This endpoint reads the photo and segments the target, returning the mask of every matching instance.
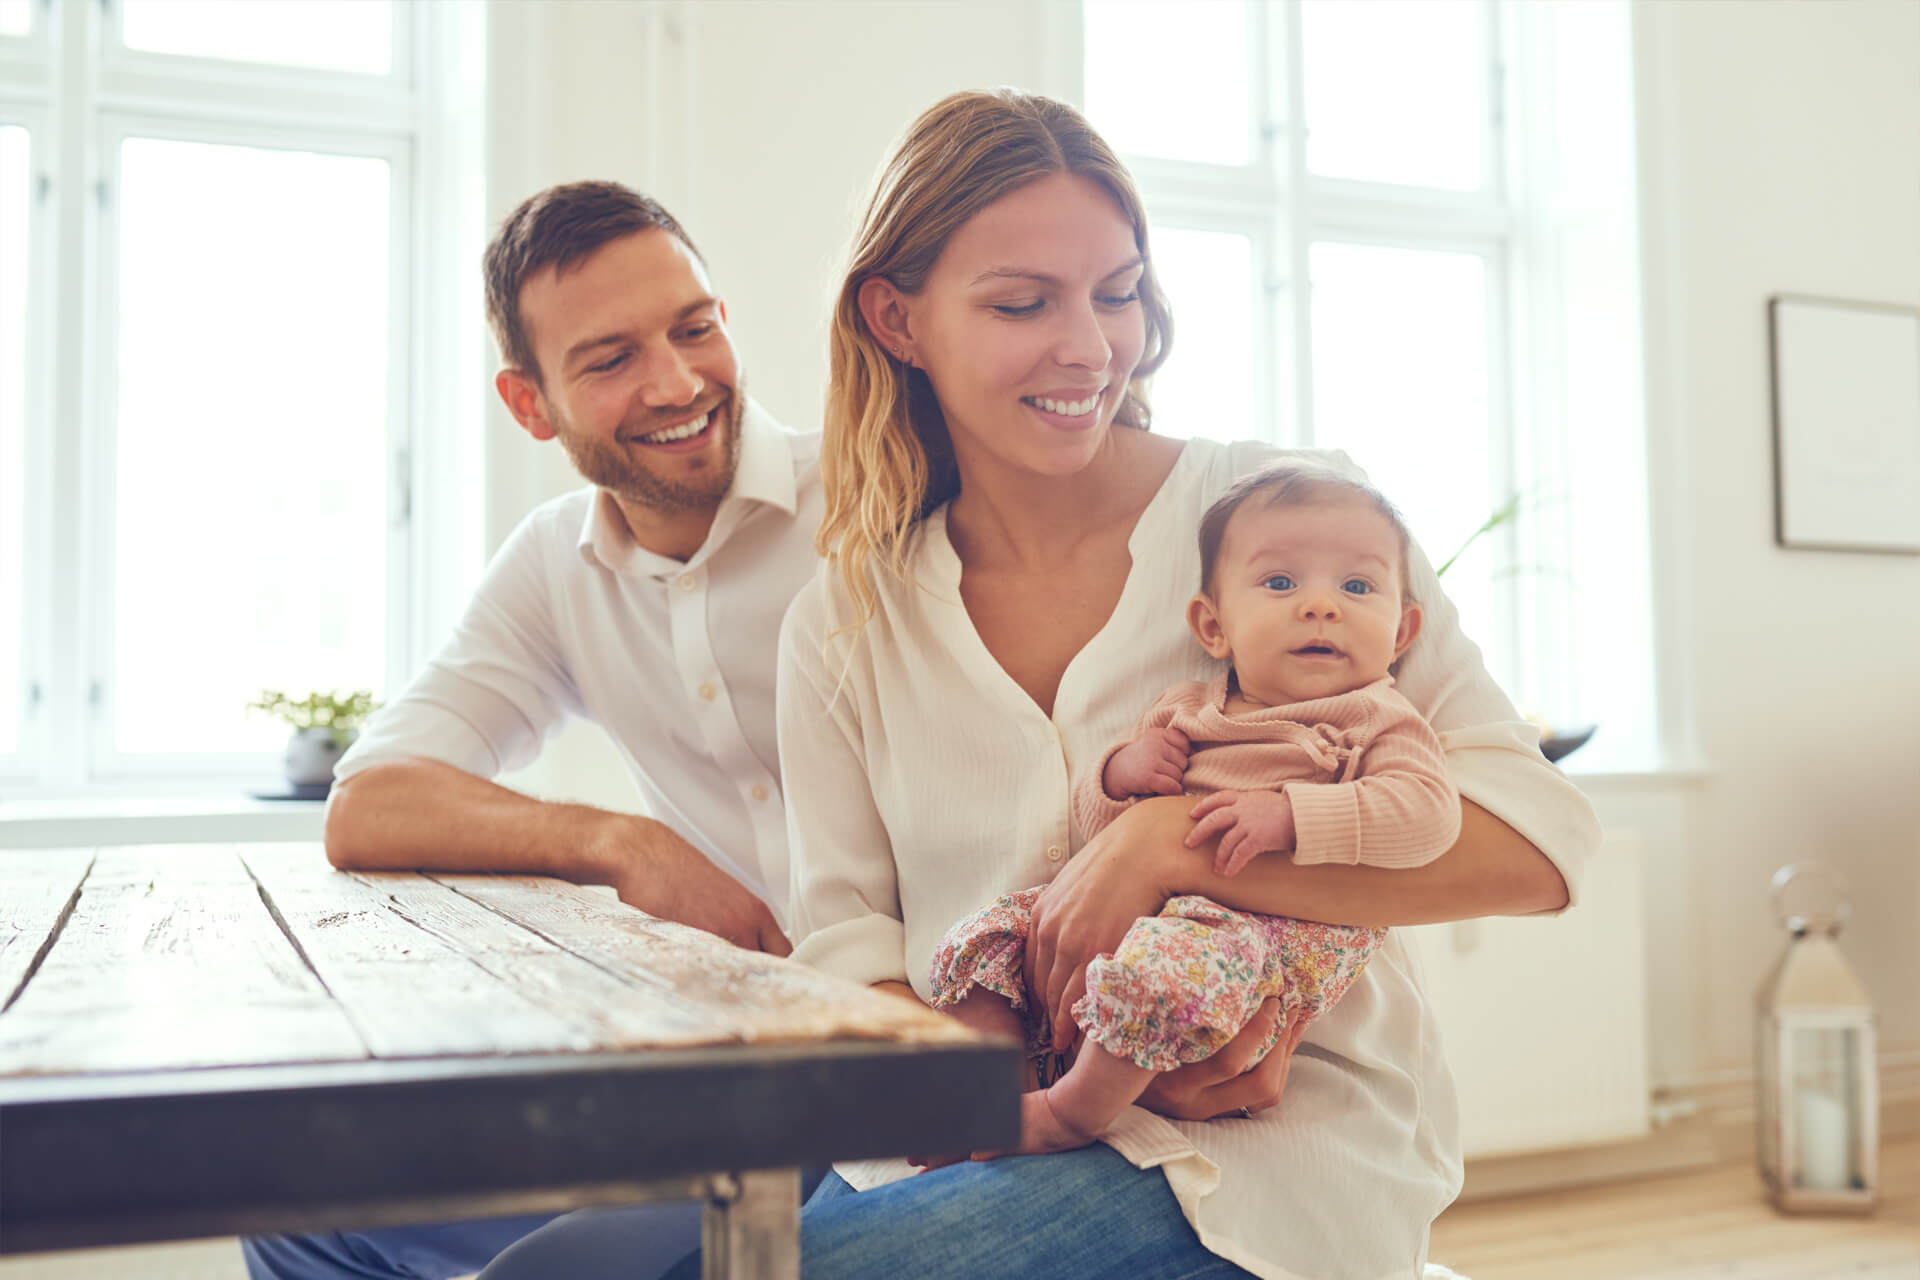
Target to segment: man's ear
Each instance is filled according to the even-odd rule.
[[[1409,601],[1404,606],[1395,639],[1394,660],[1398,660],[1405,653],[1419,633],[1423,623],[1423,611],[1417,603]]]
[[[1205,651],[1215,659],[1231,659],[1232,653],[1215,604],[1206,593],[1196,594],[1190,601],[1187,610],[1188,625]]]
[[[858,289],[857,300],[861,313],[873,335],[897,359],[908,362],[914,361],[915,349],[909,313],[909,297],[884,276],[874,275],[864,280]]]
[[[523,429],[536,440],[543,441],[553,439],[557,433],[548,420],[542,390],[521,370],[506,367],[496,374],[496,389],[508,410]]]

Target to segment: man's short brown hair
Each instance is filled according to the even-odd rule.
[[[541,384],[541,373],[520,311],[520,293],[527,279],[550,266],[561,274],[612,241],[646,230],[663,230],[673,235],[704,263],[699,252],[676,219],[656,201],[613,181],[589,181],[552,186],[527,199],[504,220],[485,250],[484,265],[488,321],[505,364]]]
[[[1203,517],[1198,534],[1202,593],[1212,596],[1216,563],[1225,533],[1234,514],[1251,499],[1259,498],[1264,507],[1300,505],[1339,496],[1358,498],[1382,514],[1395,528],[1401,552],[1400,573],[1403,603],[1412,599],[1407,573],[1411,537],[1403,515],[1379,490],[1364,482],[1315,464],[1279,463],[1248,474],[1234,483],[1211,505]]]

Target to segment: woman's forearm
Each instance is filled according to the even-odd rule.
[[[1421,867],[1394,869],[1347,865],[1296,866],[1285,854],[1260,854],[1234,877],[1216,875],[1211,844],[1188,850],[1184,844],[1192,801],[1185,798],[1143,801],[1127,818],[1137,824],[1127,838],[1144,842],[1166,895],[1199,894],[1236,909],[1355,926],[1393,927],[1450,921],[1490,915],[1522,915],[1556,911],[1568,905],[1568,890],[1562,876],[1542,852],[1498,818],[1470,801],[1462,801],[1461,834],[1448,852]]]

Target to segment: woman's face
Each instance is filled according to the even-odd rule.
[[[1138,292],[1143,267],[1131,224],[1105,190],[1090,180],[1064,173],[1050,175],[998,200],[971,218],[951,237],[919,294],[905,299],[915,361],[929,376],[939,399],[963,473],[994,467],[1047,476],[1074,475],[1091,461],[1110,428],[1145,345],[1145,323]]]

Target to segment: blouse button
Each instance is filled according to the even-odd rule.
[[[1048,846],[1045,852],[1046,859],[1052,862],[1060,862],[1064,855],[1064,850],[1058,845]]]
[[[767,787],[762,784],[756,784],[752,789],[751,795],[756,802],[763,802],[768,798],[769,792]]]
[[[697,690],[697,694],[702,700],[711,702],[717,695],[717,688],[712,683],[702,683]]]
[[[695,575],[691,573],[684,573],[677,580],[677,584],[683,589],[690,590],[696,585],[697,579]]]

